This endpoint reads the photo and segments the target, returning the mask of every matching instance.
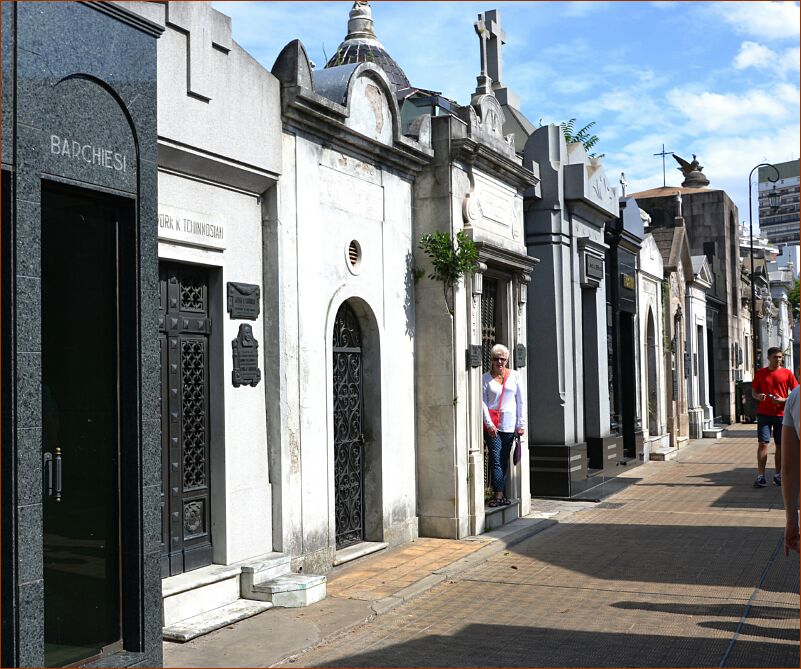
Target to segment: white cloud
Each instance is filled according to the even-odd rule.
[[[739,33],[767,41],[781,39],[798,39],[801,34],[799,21],[801,15],[798,2],[781,1],[773,2],[718,2],[710,3],[710,7],[718,16],[731,25]]]
[[[791,73],[799,71],[799,47],[792,47],[780,53],[756,42],[746,41],[741,44],[740,50],[735,58],[733,65],[737,69],[742,70],[750,68],[773,72],[782,79]]]
[[[612,3],[606,1],[594,0],[584,1],[586,0],[573,0],[568,2],[563,3],[563,15],[567,17],[576,18],[583,18],[593,13],[604,9]]]
[[[755,42],[747,41],[741,44],[740,50],[735,59],[734,63],[735,69],[743,69],[753,67],[760,69],[770,67],[777,57],[777,53],[769,48]]]
[[[666,93],[666,99],[675,110],[682,114],[697,132],[719,132],[734,128],[740,130],[757,129],[771,123],[781,122],[788,119],[796,113],[798,107],[799,87],[788,84],[782,84],[768,90],[754,89],[741,94],[732,93],[698,92],[688,88],[675,88]]]

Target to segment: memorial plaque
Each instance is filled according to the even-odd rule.
[[[482,366],[483,353],[481,345],[471,345],[466,351],[467,364],[469,368],[478,368]]]
[[[227,310],[232,319],[237,319],[256,320],[260,312],[260,289],[258,285],[232,282],[227,282]]]
[[[621,274],[623,287],[629,290],[635,290],[636,284],[634,276],[627,274]]]
[[[604,279],[604,261],[601,259],[589,254],[585,255],[586,265],[586,274],[588,278],[600,281]]]
[[[514,356],[515,368],[521,368],[526,366],[527,359],[527,355],[526,346],[523,344],[519,344],[515,347]]]
[[[237,338],[232,341],[233,357],[232,383],[235,388],[244,385],[255,387],[261,379],[261,374],[258,364],[258,343],[253,336],[252,327],[248,324],[240,324]]]

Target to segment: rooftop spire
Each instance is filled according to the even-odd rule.
[[[356,0],[349,14],[348,29],[348,34],[346,39],[363,39],[376,38],[373,26],[372,12],[368,0]]]

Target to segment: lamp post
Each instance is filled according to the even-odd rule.
[[[756,300],[754,258],[753,220],[752,205],[752,179],[754,171],[762,167],[771,168],[775,173],[775,178],[768,177],[769,181],[774,184],[779,180],[780,176],[778,169],[774,165],[767,163],[760,163],[753,168],[749,174],[749,187],[748,191],[749,207],[750,258],[751,272],[751,318],[754,374],[759,369],[760,363],[758,356],[761,346],[759,329],[756,318]],[[770,198],[770,207],[776,207],[774,200],[775,195]]]

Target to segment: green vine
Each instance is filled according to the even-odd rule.
[[[453,240],[448,233],[438,232],[423,235],[418,246],[431,259],[433,271],[429,275],[429,279],[442,282],[444,295],[448,312],[453,315],[453,288],[464,275],[471,275],[476,271],[478,264],[478,249],[474,243],[463,230],[459,230]]]

